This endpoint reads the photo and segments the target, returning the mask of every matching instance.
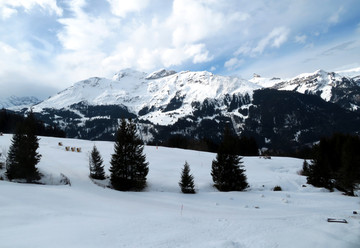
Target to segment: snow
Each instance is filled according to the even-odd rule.
[[[70,179],[72,185],[37,185],[14,183],[0,180],[0,233],[1,247],[180,247],[345,247],[358,247],[359,241],[360,216],[352,214],[353,210],[359,210],[359,197],[345,197],[339,192],[329,192],[323,189],[305,185],[306,179],[298,174],[303,161],[298,159],[274,157],[267,159],[256,157],[247,157],[243,159],[250,188],[244,192],[219,192],[213,188],[210,174],[211,164],[216,154],[194,151],[147,146],[145,151],[149,165],[148,186],[144,192],[121,192],[97,186],[88,177],[88,155],[95,143],[104,159],[107,175],[108,173],[110,157],[113,152],[113,143],[41,137],[39,152],[43,155],[38,167],[43,174],[56,178],[62,173]],[[197,195],[186,195],[181,193],[178,184],[185,159],[189,164],[196,183]],[[11,135],[0,136],[0,150],[9,150]],[[348,224],[328,223],[326,218],[339,218],[348,220]],[[66,152],[64,146],[68,146],[81,147],[83,152]],[[278,184],[284,191],[275,192],[271,189]],[[63,142],[63,146],[58,146],[58,142]]]

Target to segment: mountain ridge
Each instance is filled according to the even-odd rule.
[[[219,142],[225,126],[230,126],[236,135],[249,135],[257,137],[258,144],[262,147],[284,149],[300,147],[318,141],[321,136],[344,130],[344,124],[335,119],[339,116],[351,123],[345,131],[353,133],[360,133],[360,111],[360,83],[357,77],[346,77],[336,73],[323,70],[302,74],[289,80],[274,78],[266,79],[257,75],[249,81],[237,77],[221,76],[205,71],[194,72],[190,71],[177,72],[162,69],[149,74],[128,69],[117,72],[112,79],[95,77],[80,81],[52,97],[33,107],[34,114],[44,122],[63,128],[69,137],[88,139],[112,140],[122,117],[135,119],[139,133],[145,142],[162,143],[174,135],[180,135],[199,140],[206,139]],[[316,126],[310,126],[302,120],[317,119],[313,122],[307,121]],[[253,97],[255,93],[258,97],[255,102]],[[299,95],[310,95],[313,97],[303,97]],[[268,102],[265,98],[273,99]],[[294,106],[293,101],[299,104]],[[324,129],[320,126],[330,127]]]

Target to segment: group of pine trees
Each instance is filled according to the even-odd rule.
[[[116,140],[114,146],[114,153],[111,158],[110,177],[110,181],[111,185],[114,189],[123,191],[134,190],[138,191],[144,189],[146,185],[146,179],[149,169],[146,161],[146,157],[143,153],[144,146],[142,140],[136,135],[136,125],[130,119],[128,122],[123,119],[116,135]],[[220,146],[216,159],[212,162],[212,170],[211,174],[216,187],[221,191],[241,191],[248,187],[247,180],[240,156],[236,154],[235,147],[236,138],[232,136],[229,129],[225,129],[223,141]],[[96,179],[105,179],[105,175],[103,161],[99,152],[95,144],[89,158],[90,177]],[[183,193],[195,193],[195,187],[194,178],[190,171],[190,167],[186,161],[182,170],[179,185]]]
[[[212,168],[211,175],[213,179],[214,185],[219,191],[243,191],[248,187],[247,178],[245,174],[245,170],[243,165],[242,158],[238,154],[236,145],[238,141],[237,137],[232,135],[229,128],[226,128],[223,135],[223,141],[219,146],[216,158],[212,163]],[[194,184],[194,177],[190,173],[190,166],[186,161],[183,170],[182,168],[181,179],[179,185],[183,193],[195,193]]]
[[[303,170],[303,174],[307,176],[307,182],[317,187],[324,187],[331,190],[336,188],[344,192],[349,195],[354,195],[354,191],[360,183],[360,138],[356,136],[340,134],[335,134],[329,138],[322,138],[319,144],[313,147],[314,154],[311,163],[304,161]]]
[[[111,185],[114,189],[123,191],[136,190],[136,191],[144,189],[146,185],[146,178],[149,170],[148,167],[148,162],[146,162],[146,157],[143,153],[144,146],[142,140],[136,135],[136,124],[130,120],[128,122],[124,119],[123,119],[117,132],[114,147],[114,153],[111,158],[110,165],[111,163],[110,172],[110,181]],[[96,179],[105,179],[104,165],[102,165],[103,161],[99,152],[95,145],[89,157],[90,177]]]
[[[123,191],[134,190],[138,191],[146,188],[146,179],[149,169],[146,161],[146,157],[143,153],[144,145],[142,141],[136,134],[136,124],[130,120],[127,121],[123,119],[118,130],[110,163],[110,183],[114,189]],[[35,134],[36,132],[36,121],[31,111],[26,119],[18,124],[16,131],[12,138],[12,143],[9,150],[6,161],[6,175],[9,180],[18,179],[28,182],[35,182],[41,178],[41,176],[36,166],[39,163],[41,156],[37,151],[39,147],[38,138]],[[229,129],[225,129],[223,141],[220,145],[216,159],[213,161],[211,174],[215,185],[221,191],[239,191],[244,190],[247,186],[245,171],[242,164],[241,158],[236,152],[236,138],[232,136]],[[103,160],[95,144],[89,158],[90,177],[96,179],[105,179]],[[190,168],[189,163],[185,162],[179,183],[182,193],[195,193],[194,177],[190,173]]]

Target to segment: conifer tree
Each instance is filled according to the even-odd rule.
[[[357,137],[347,137],[343,145],[342,152],[341,162],[341,166],[337,174],[337,178],[336,183],[337,188],[343,191],[348,195],[354,196],[354,190],[358,188],[360,183],[360,153],[359,155],[360,147],[360,139]]]
[[[179,183],[180,188],[183,193],[195,193],[195,191],[194,187],[195,187],[194,183],[194,179],[193,175],[190,174],[190,167],[188,163],[186,162],[185,162],[181,175],[181,179]]]
[[[224,130],[223,140],[220,146],[216,158],[212,163],[212,169],[211,174],[214,182],[214,186],[221,191],[242,191],[248,187],[247,178],[245,174],[245,170],[243,166],[242,158],[238,155],[237,155],[235,150],[236,138],[231,135],[229,127]]]
[[[112,154],[110,171],[111,173],[111,183],[114,189],[125,191],[130,190],[142,190],[146,185],[146,177],[148,173],[148,164],[146,161],[146,157],[143,153],[144,146],[142,140],[136,135],[136,126],[130,119],[128,123],[123,119],[117,132],[114,148],[114,154]]]
[[[102,180],[105,179],[105,175],[103,163],[103,160],[96,146],[94,144],[93,149],[89,157],[89,161],[90,175],[91,178],[96,179]]]
[[[321,142],[320,145],[314,148],[315,150],[315,154],[314,158],[308,168],[307,183],[314,185],[316,187],[324,187],[328,189],[333,189],[333,184],[331,178],[331,170],[329,164],[330,164],[329,159],[325,152],[325,147],[324,147]]]
[[[12,138],[12,143],[9,150],[6,162],[7,171],[6,173],[9,180],[16,179],[24,179],[28,182],[32,182],[40,179],[40,174],[35,166],[39,163],[41,156],[37,151],[39,147],[38,138],[35,134],[36,130],[36,125],[34,117],[31,111],[28,116],[23,123],[18,126],[16,132]]]

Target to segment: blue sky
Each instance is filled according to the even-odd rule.
[[[236,75],[250,80],[254,72],[266,77],[293,77],[301,73],[322,69],[330,71],[360,67],[360,0],[304,0],[300,1],[284,0],[259,0],[255,1],[239,0],[94,0],[0,0],[0,84],[1,88],[0,97],[12,95],[24,96],[33,95],[43,99],[79,81],[93,76],[110,77],[120,69],[131,68],[147,72],[165,68],[178,71],[187,70],[206,70],[223,75]]]

